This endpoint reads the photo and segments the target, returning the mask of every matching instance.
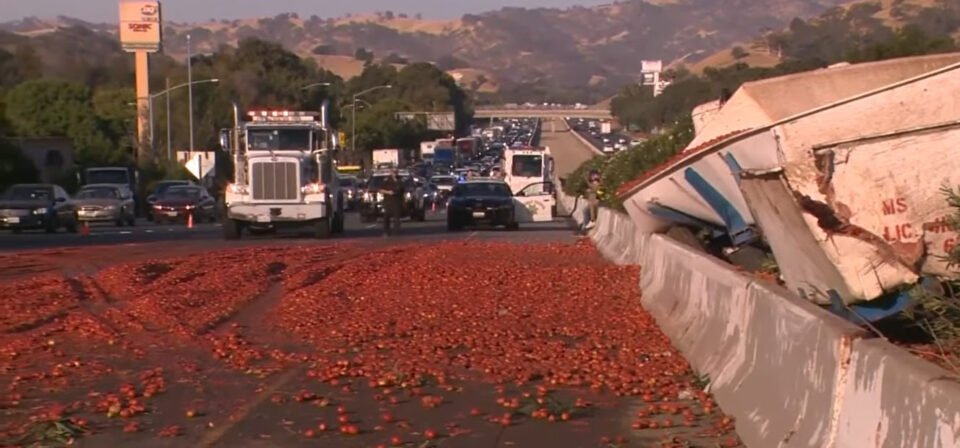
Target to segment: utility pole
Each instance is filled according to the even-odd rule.
[[[193,107],[192,78],[192,60],[191,37],[188,33],[187,37],[187,61],[188,81],[189,123],[189,149],[191,153],[194,151]]]
[[[165,80],[166,104],[166,129],[167,157],[168,163],[172,158],[172,147],[171,120],[171,100],[169,94],[170,84],[170,80],[167,76]]]

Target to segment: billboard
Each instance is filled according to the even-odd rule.
[[[451,112],[401,112],[396,114],[398,119],[406,121],[412,120],[421,115],[425,117],[428,130],[441,131],[456,131],[455,113]]]
[[[119,3],[120,18],[119,23],[119,35],[122,47],[126,51],[131,52],[140,51],[155,52],[160,51],[162,35],[161,29],[162,27],[160,5],[159,1],[130,1],[124,0]]]
[[[642,69],[641,71],[645,73],[660,72],[662,71],[662,60],[642,60]]]

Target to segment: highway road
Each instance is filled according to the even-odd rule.
[[[169,225],[157,225],[140,219],[135,227],[117,227],[110,225],[92,225],[88,235],[64,233],[47,234],[42,231],[26,231],[20,234],[0,231],[0,253],[53,248],[116,245],[152,245],[162,252],[163,248],[181,244],[203,250],[256,244],[291,243],[303,244],[312,242],[309,229],[284,231],[275,235],[253,236],[246,234],[241,242],[229,242],[223,241],[220,225],[215,223],[202,223],[188,229],[185,224]],[[561,218],[549,223],[524,224],[519,231],[511,232],[498,229],[481,229],[452,233],[446,231],[444,212],[430,212],[425,222],[403,221],[401,235],[393,239],[398,241],[464,239],[520,241],[568,241],[574,238],[574,232],[565,219]],[[597,154],[574,135],[563,119],[559,118],[544,124],[541,144],[550,147],[555,160],[555,169],[560,177],[566,176],[582,163]],[[346,223],[346,232],[336,240],[361,240],[382,237],[381,224],[361,223],[356,214],[349,214]]]
[[[573,132],[564,120],[555,118],[554,123],[544,123],[541,139],[541,146],[549,147],[555,161],[555,172],[558,177],[563,178],[567,176],[576,169],[579,165],[595,156],[600,155],[597,151],[585,145]],[[552,128],[556,132],[551,132]]]

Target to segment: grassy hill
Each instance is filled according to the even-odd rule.
[[[918,24],[937,34],[939,26],[929,22],[938,22],[956,39],[960,40],[960,19],[937,14],[935,18],[928,10],[942,6],[950,6],[951,0],[869,0],[849,2],[835,7],[808,21],[813,26],[830,26],[839,18],[844,16],[855,17],[869,17],[871,23],[860,25],[864,29],[871,25],[880,25],[890,28],[899,28],[912,24]],[[771,37],[779,37],[790,30],[770,31],[749,41],[737,42],[691,65],[690,69],[695,73],[702,73],[706,67],[722,68],[731,66],[737,63],[745,63],[753,67],[773,67],[784,61],[784,52],[771,49],[768,43]]]

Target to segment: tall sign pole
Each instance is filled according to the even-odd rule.
[[[142,161],[154,158],[156,154],[148,154],[153,147],[150,132],[150,120],[151,102],[149,87],[149,53],[160,51],[162,34],[162,26],[160,5],[159,1],[145,1],[121,0],[119,4],[119,35],[122,47],[125,51],[134,53],[135,59],[135,82],[137,101],[137,160]]]

